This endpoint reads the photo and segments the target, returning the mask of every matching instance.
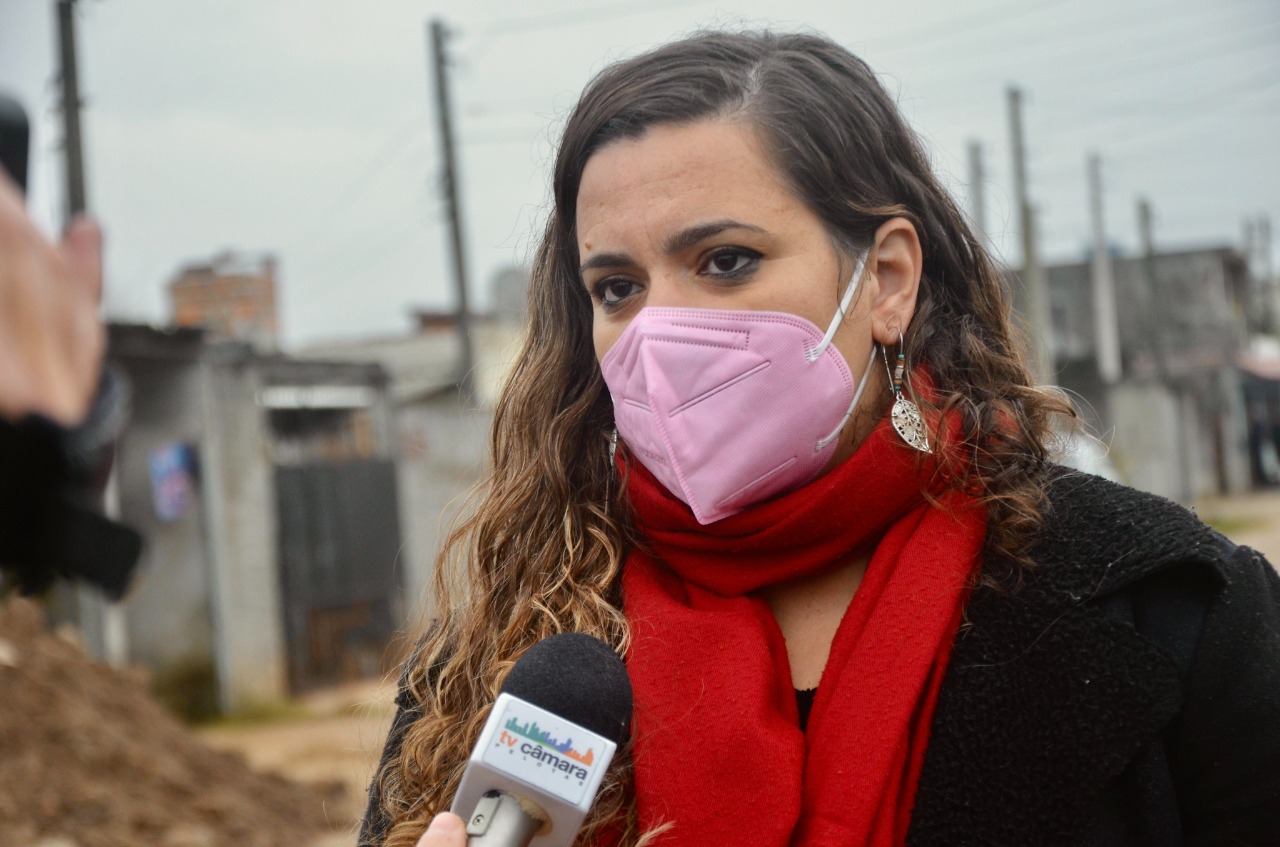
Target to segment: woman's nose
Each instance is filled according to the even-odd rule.
[[[699,304],[695,302],[695,292],[674,273],[661,272],[650,275],[645,296],[644,306],[656,308],[672,308],[695,307]]]

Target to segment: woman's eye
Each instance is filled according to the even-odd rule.
[[[761,257],[760,253],[742,248],[733,248],[717,252],[710,256],[705,265],[704,272],[717,276],[724,276],[731,277],[741,275],[753,269]]]
[[[605,279],[595,285],[593,291],[598,301],[606,308],[617,306],[634,292],[637,287],[636,283],[625,279]]]

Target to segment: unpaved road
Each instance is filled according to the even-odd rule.
[[[349,827],[349,835],[325,841],[323,847],[354,844],[354,832],[364,808],[365,794],[394,713],[394,687],[376,683],[363,683],[330,690],[305,697],[300,702],[306,716],[255,725],[222,724],[198,729],[198,735],[215,749],[240,751],[254,768],[276,772],[296,780],[317,782],[340,780],[347,788],[346,802],[331,809],[331,821]]]

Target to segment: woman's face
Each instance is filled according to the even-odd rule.
[[[594,302],[593,337],[597,360],[602,359],[643,307],[679,307],[782,312],[803,317],[825,332],[834,315],[854,263],[842,260],[821,220],[795,195],[766,156],[754,130],[740,123],[706,121],[685,125],[657,125],[638,138],[611,141],[586,162],[575,209],[582,282]],[[861,378],[872,348],[874,329],[889,341],[883,308],[886,295],[878,278],[879,263],[873,258],[858,294],[832,341],[857,381]],[[900,321],[891,336],[911,319],[909,312],[887,318]],[[896,219],[909,230],[918,255],[918,244],[909,223]],[[836,458],[850,453],[853,443],[846,443]]]

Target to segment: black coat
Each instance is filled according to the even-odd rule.
[[[969,602],[941,689],[907,840],[909,847],[976,845],[1136,845],[1280,845],[1280,579],[1260,554],[1230,542],[1174,503],[1090,476],[1063,472],[1053,479],[1044,536],[1033,554],[1038,565],[1012,593],[977,587]],[[372,788],[370,807],[361,830],[360,845],[377,845],[385,826]],[[396,748],[414,713],[404,691],[383,759]]]
[[[1259,553],[1233,544],[1172,502],[1084,475],[1063,473],[1052,483],[1047,529],[1033,556],[1039,565],[1015,594],[975,590],[941,690],[907,841],[908,845],[1280,845],[1280,578]]]

